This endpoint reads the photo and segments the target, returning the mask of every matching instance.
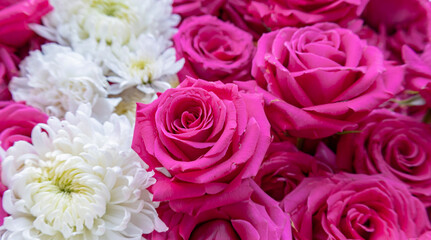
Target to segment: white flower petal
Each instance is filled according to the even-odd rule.
[[[80,54],[73,52],[70,48],[54,44],[46,44],[42,46],[42,51],[34,51],[20,64],[21,74],[22,77],[16,77],[12,79],[9,86],[12,94],[15,101],[25,101],[30,105],[40,109],[49,115],[63,118],[66,112],[76,112],[80,104],[85,103],[90,104],[93,116],[101,121],[105,120],[112,113],[114,106],[107,99],[107,91],[108,83],[100,67]]]
[[[115,231],[122,231],[126,228],[130,221],[131,215],[129,211],[128,212],[126,208],[120,206],[114,205],[110,205],[107,207],[107,211],[103,219],[106,223],[107,228],[108,228]]]
[[[112,84],[108,89],[109,94],[119,94],[123,91],[129,88],[136,87],[143,92],[147,94],[153,94],[164,91],[171,87],[170,81],[175,78],[176,73],[181,69],[184,63],[184,59],[176,61],[175,49],[166,47],[170,46],[170,42],[159,39],[151,35],[142,34],[131,46],[112,46],[112,53],[106,55],[104,62],[105,66],[115,74],[107,78]]]

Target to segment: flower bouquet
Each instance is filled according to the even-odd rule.
[[[315,239],[431,239],[431,2],[426,0],[77,0],[0,0],[0,149],[1,171],[0,198],[0,240],[68,239],[72,240],[171,239],[185,240],[212,239],[310,240]]]

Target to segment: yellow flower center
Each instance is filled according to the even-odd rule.
[[[144,70],[146,67],[148,63],[146,62],[148,61],[142,60],[135,60],[137,61],[133,61],[131,65],[131,68],[134,70]]]
[[[152,79],[152,74],[150,66],[151,62],[147,60],[145,60],[139,59],[132,62],[130,67],[131,71],[135,73],[136,75],[140,76],[141,80],[143,84],[151,83]]]
[[[113,0],[92,0],[90,6],[95,9],[96,9],[101,13],[107,16],[113,17],[121,19],[129,20],[129,15],[130,17],[129,11],[129,7],[121,1]]]
[[[48,156],[43,160],[39,166],[29,167],[28,172],[32,178],[28,184],[27,189],[34,203],[30,209],[31,214],[36,218],[35,221],[54,228],[58,228],[58,224],[62,226],[60,231],[64,237],[70,237],[73,232],[80,232],[86,227],[90,229],[95,221],[104,215],[106,211],[106,204],[108,200],[109,191],[103,183],[99,176],[95,175],[90,168],[81,157],[63,154],[51,157]],[[97,209],[93,207],[97,205]]]
[[[44,182],[51,185],[57,194],[64,194],[68,196],[72,194],[81,194],[90,195],[94,194],[94,190],[88,186],[86,186],[79,182],[79,175],[83,174],[77,169],[68,169],[64,171],[55,171],[55,167],[51,168],[46,168],[43,173],[39,179],[39,184]]]

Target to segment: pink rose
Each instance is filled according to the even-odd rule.
[[[5,151],[16,142],[21,140],[31,142],[31,133],[34,126],[39,123],[46,123],[48,116],[45,114],[34,108],[21,103],[18,103],[10,101],[0,101],[0,145]]]
[[[39,23],[42,16],[43,16],[53,9],[48,0],[24,0],[18,1],[0,0],[0,44],[1,44],[16,48],[21,47],[27,43],[35,34],[28,26],[28,24],[35,23]]]
[[[419,237],[418,240],[427,240],[431,239],[431,231],[427,231],[429,232],[426,232]]]
[[[298,27],[323,22],[333,22],[341,24],[346,24],[348,21],[360,16],[366,5],[369,0],[322,0],[318,1],[310,0],[289,0],[285,1],[279,0],[252,0],[248,10],[253,13],[257,17],[262,18],[265,24],[272,29],[279,29],[287,26]]]
[[[265,192],[275,200],[280,201],[298,185],[306,177],[326,175],[330,168],[313,157],[297,150],[296,147],[288,143],[274,143],[269,147],[264,160],[254,180]]]
[[[431,39],[431,7],[428,0],[369,0],[369,2],[361,17],[365,23],[365,27],[374,30],[386,43],[382,46],[391,52],[392,58],[398,60],[401,53],[401,47],[406,44],[417,52],[420,52],[424,50],[425,46]]]
[[[405,79],[408,90],[418,91],[425,87],[429,83],[431,82],[431,44],[427,44],[424,49],[424,51],[422,54],[418,54],[411,49],[407,46],[403,46],[402,50],[402,54],[406,67],[406,75]]]
[[[283,199],[281,206],[286,212],[291,214],[292,224],[297,231],[294,235],[299,239],[387,239],[396,240],[415,239],[430,229],[429,222],[424,205],[417,199],[411,195],[403,184],[387,179],[380,175],[372,176],[357,174],[349,174],[341,173],[328,178],[307,178],[292,192]]]
[[[0,45],[0,101],[5,101],[13,99],[10,92],[9,93],[8,85],[12,77],[19,76],[19,71],[18,66],[21,60],[27,56],[31,50],[40,49],[40,45],[46,41],[39,37],[34,37],[23,47],[18,49],[14,49],[10,47]]]
[[[10,79],[14,76],[18,76],[19,72],[17,68],[18,62],[19,64],[20,59],[14,55],[13,51],[11,48],[2,46],[0,44],[0,101],[5,101],[10,100],[12,99],[11,94],[9,91],[8,86]]]
[[[260,95],[240,93],[236,85],[188,78],[176,88],[167,90],[156,100],[148,105],[138,103],[137,108],[135,131],[132,147],[151,168],[155,169],[157,182],[153,187],[155,201],[170,201],[170,206],[176,211],[191,212],[196,209],[202,210],[208,207],[214,207],[210,200],[212,195],[221,194],[227,195],[244,179],[255,176],[260,166],[270,142],[269,124],[264,113],[262,99]],[[226,201],[238,201],[232,197]],[[215,204],[224,204],[220,202]]]
[[[253,0],[228,0],[223,6],[221,10],[221,16],[220,16],[223,20],[232,22],[236,26],[251,34],[256,42],[260,38],[263,33],[270,31],[270,29],[265,25],[260,17],[256,17],[249,11],[248,7]]]
[[[12,98],[8,88],[8,84],[5,80],[3,76],[4,76],[4,68],[1,67],[1,64],[0,67],[0,101],[4,101],[11,100]]]
[[[431,108],[431,45],[429,42],[425,47],[425,48],[422,54],[418,54],[406,45],[403,46],[402,51],[402,56],[406,66],[405,83],[407,89],[419,93],[421,97],[425,100],[426,104],[422,106],[422,110],[426,111],[426,108]],[[412,116],[410,113],[407,115]],[[415,99],[413,95],[412,99]],[[422,118],[422,114],[420,117]]]
[[[424,103],[424,101],[421,97],[417,92],[413,91],[406,90],[394,96],[391,100],[386,102],[378,107],[381,109],[387,109],[393,112],[395,112],[411,117],[419,122],[423,119],[427,111],[427,107]]]
[[[337,150],[337,165],[343,170],[371,175],[380,173],[389,178],[400,181],[408,185],[411,192],[421,200],[428,206],[431,206],[431,128],[428,124],[423,124],[409,117],[385,110],[376,110],[360,123],[358,130],[361,133],[344,135],[340,138]]]
[[[285,28],[263,35],[258,43],[257,52],[253,61],[252,74],[257,82],[236,83],[244,90],[263,93],[265,101],[265,111],[273,129],[278,135],[289,135],[308,138],[322,138],[355,127],[357,122],[382,103],[390,98],[401,89],[401,83],[403,79],[403,68],[385,65],[381,51],[375,47],[365,45],[351,30],[340,28],[336,24],[324,23],[302,28]]]
[[[212,15],[217,16],[219,13],[221,7],[225,4],[226,0],[174,0],[173,3],[173,13],[179,14],[180,15],[182,19],[192,16],[208,15]]]
[[[11,100],[11,95],[8,89],[8,85],[4,79],[2,75],[4,74],[4,69],[0,67],[0,101],[4,101]]]
[[[185,63],[183,68],[178,74],[181,81],[187,76],[214,81],[220,80],[224,82],[231,82],[235,80],[247,80],[251,79],[250,73],[251,67],[251,62],[254,55],[255,49],[251,35],[229,23],[220,20],[212,16],[188,17],[180,26],[178,32],[174,37],[174,44],[177,51],[178,58],[185,58]]]
[[[167,239],[174,240],[187,240],[225,239],[270,240],[292,240],[289,216],[282,211],[278,205],[278,203],[265,194],[253,181],[246,181],[237,188],[237,192],[247,192],[248,196],[247,200],[204,211],[194,215],[189,215],[182,213],[177,213],[169,209],[169,204],[163,204],[157,209],[161,218],[169,228],[169,231],[164,233],[153,232],[148,239],[157,240],[163,240]]]
[[[425,101],[426,102],[426,106],[429,108],[431,108],[431,82],[429,82],[424,88],[420,90],[420,94]]]
[[[348,25],[348,29],[350,29],[362,39],[364,39],[367,43],[369,45],[378,47],[382,52],[384,56],[385,59],[398,60],[399,57],[395,55],[387,45],[388,44],[387,39],[388,37],[386,33],[378,32],[377,32],[370,27],[364,24],[363,20],[357,19],[358,20],[351,21]]]
[[[261,19],[253,16],[248,10],[248,6],[252,0],[228,0],[230,1],[222,0],[174,0],[173,7],[173,12],[179,14],[184,19],[192,16],[211,15],[222,19],[225,21],[230,22],[237,27],[251,34],[255,40],[259,39],[262,33],[270,31],[263,23]]]
[[[40,22],[41,17],[53,9],[49,4],[49,0],[24,0],[20,1],[0,0],[0,101],[11,100],[11,95],[8,89],[8,85],[11,78],[18,75],[19,72],[17,67],[21,59],[27,55],[29,50],[34,48],[33,39],[37,38],[32,30],[28,26],[28,24]]]

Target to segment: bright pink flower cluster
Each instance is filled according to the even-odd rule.
[[[431,5],[427,0],[405,1],[356,0],[288,1],[268,0],[203,1],[174,0],[174,11],[184,17],[174,40],[178,58],[184,58],[185,66],[178,75],[182,83],[176,88],[167,91],[151,104],[138,104],[133,148],[156,174],[157,182],[151,189],[155,200],[163,202],[158,212],[170,229],[167,233],[156,233],[146,236],[151,239],[427,239],[431,234],[431,227],[426,208],[430,206],[431,174],[431,129],[428,112],[431,95],[431,63],[430,59]]]

